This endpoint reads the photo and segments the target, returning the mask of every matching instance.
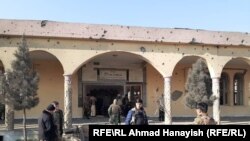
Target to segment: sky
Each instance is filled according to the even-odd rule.
[[[250,0],[0,0],[0,19],[12,19],[35,20],[47,20],[65,22],[97,24],[119,25],[130,26],[155,27],[162,28],[181,28],[200,29],[216,31],[243,32],[250,32]]]

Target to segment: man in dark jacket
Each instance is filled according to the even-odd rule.
[[[38,128],[39,134],[39,140],[46,141],[56,141],[57,139],[57,133],[56,135],[57,128],[55,124],[54,123],[53,113],[55,109],[55,108],[53,104],[51,104],[44,110],[43,111],[41,116],[38,120],[38,126],[39,130]]]
[[[63,130],[63,122],[64,124],[63,112],[60,108],[59,110],[59,102],[55,101],[52,103],[55,107],[55,110],[53,114],[54,116],[54,120],[55,124],[57,127],[57,134],[59,138],[60,136],[60,140],[62,138]]]
[[[125,120],[125,125],[148,125],[148,121],[146,113],[142,105],[142,101],[141,99],[137,99],[135,105],[136,106],[129,111]]]

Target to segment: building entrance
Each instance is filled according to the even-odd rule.
[[[116,98],[118,94],[123,95],[124,91],[124,86],[120,85],[87,85],[86,88],[86,92],[87,96],[91,96],[95,97],[96,101],[96,115],[101,115],[108,116],[108,108],[112,103],[114,98],[115,99]]]

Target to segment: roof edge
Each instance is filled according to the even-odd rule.
[[[91,24],[77,23],[60,22],[44,20],[16,20],[0,19],[0,36],[20,36],[24,34],[27,36],[38,37],[61,38],[86,39],[95,39],[125,41],[155,42],[159,43],[184,44],[192,44],[215,45],[223,45],[246,46],[250,46],[250,33],[235,32],[207,31],[207,30],[179,28],[163,28],[141,27],[132,26],[112,25]]]

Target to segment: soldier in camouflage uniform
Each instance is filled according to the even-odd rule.
[[[207,104],[202,102],[203,103],[198,103],[196,109],[197,116],[194,120],[194,124],[199,125],[214,125],[216,124],[215,120],[211,117],[209,117],[207,113],[208,107],[208,105]]]
[[[121,109],[119,105],[118,106],[118,102],[117,99],[114,99],[113,102],[114,103],[110,105],[108,109],[108,113],[110,118],[109,117],[109,122],[112,124],[116,125],[120,124],[121,120],[120,118],[121,114]]]
[[[64,117],[63,119],[64,114],[63,116],[63,112],[60,108],[59,110],[59,102],[55,101],[53,103],[54,107],[55,105],[55,110],[53,114],[54,116],[54,122],[57,127],[57,133],[60,141],[61,138],[62,140],[63,129]]]

